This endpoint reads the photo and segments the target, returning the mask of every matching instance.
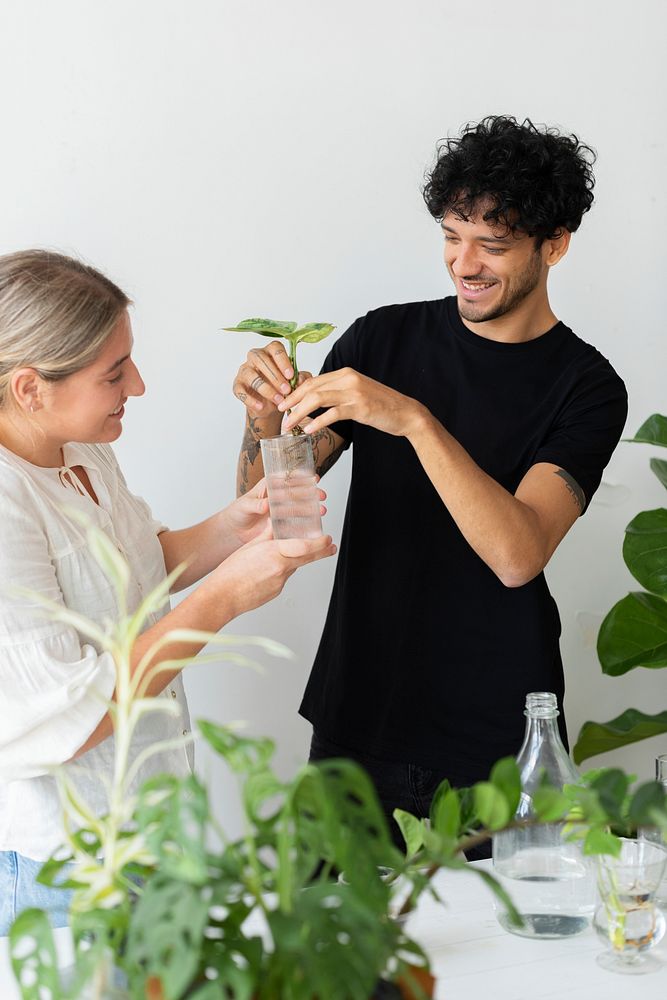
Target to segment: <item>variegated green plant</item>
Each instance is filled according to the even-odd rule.
[[[299,327],[296,322],[288,321],[278,321],[262,318],[250,318],[240,322],[235,326],[223,329],[230,332],[254,332],[273,339],[280,338],[287,340],[289,357],[294,373],[290,383],[293,389],[297,386],[299,371],[296,358],[296,351],[298,343],[316,343],[328,337],[336,327],[330,323],[310,323]]]
[[[629,570],[644,590],[631,592],[615,604],[603,621],[598,635],[597,650],[603,672],[610,676],[618,676],[638,667],[657,669],[667,667],[667,509],[663,507],[639,513],[626,527],[623,548],[623,558]],[[584,723],[573,751],[574,760],[579,762],[596,755],[667,732],[667,709],[652,715],[630,707],[617,717],[605,723],[590,721]],[[667,448],[667,417],[655,413],[641,427],[630,441]],[[660,482],[667,488],[667,460],[652,458],[649,466]]]
[[[71,915],[80,932],[86,928],[88,914],[108,914],[112,930],[115,914],[128,911],[130,901],[138,891],[133,875],[156,863],[156,857],[147,840],[146,833],[133,823],[139,796],[131,788],[141,767],[155,754],[191,742],[192,735],[155,743],[131,758],[132,737],[140,720],[151,711],[178,715],[181,707],[171,699],[147,697],[148,687],[160,672],[178,670],[192,661],[193,656],[150,663],[168,644],[188,642],[213,646],[216,652],[197,656],[197,663],[228,661],[257,668],[256,663],[232,647],[255,645],[275,656],[289,657],[293,654],[282,644],[260,637],[230,636],[183,628],[168,631],[150,646],[133,672],[131,666],[133,645],[150,617],[167,603],[172,586],[185,567],[179,565],[130,613],[126,600],[130,576],[129,566],[107,535],[77,511],[69,508],[69,514],[83,525],[90,550],[114,588],[119,613],[117,620],[100,625],[34,591],[15,587],[14,592],[40,604],[46,616],[74,627],[82,637],[91,641],[99,652],[109,653],[114,661],[116,680],[114,698],[106,704],[114,730],[114,760],[112,777],[97,773],[94,777],[106,787],[108,811],[100,817],[81,795],[70,772],[85,765],[76,763],[52,768],[60,793],[65,840],[63,848],[42,867],[40,882],[72,889]],[[32,979],[35,965],[54,952],[49,924],[43,912],[31,910],[19,917],[12,930],[12,949],[20,948],[19,981],[28,985]],[[84,949],[81,967],[85,979],[107,965],[105,953],[113,943],[113,934],[99,938],[96,953],[85,956],[86,933],[78,938]],[[29,937],[36,943],[32,958],[24,952]],[[23,995],[32,1000],[33,992],[29,987]],[[81,989],[82,982],[77,979],[73,989]],[[35,991],[35,1000],[43,995]]]
[[[330,323],[311,323],[298,327],[297,322],[287,321],[278,321],[260,318],[249,318],[232,327],[224,328],[227,332],[254,332],[273,339],[277,337],[285,339],[288,343],[288,353],[293,372],[290,384],[293,390],[298,384],[299,372],[296,355],[297,345],[302,342],[307,343],[316,343],[328,337],[336,327]],[[302,428],[297,425],[292,430],[293,436],[303,434]]]

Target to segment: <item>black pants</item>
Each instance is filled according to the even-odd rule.
[[[481,773],[472,768],[465,775],[458,769],[432,770],[418,765],[384,760],[341,745],[314,731],[311,742],[310,760],[314,761],[337,757],[349,758],[360,764],[372,779],[396,846],[404,852],[405,844],[399,828],[393,817],[393,809],[399,808],[410,812],[420,818],[428,817],[431,801],[438,786],[444,778],[448,779],[453,787],[462,788],[488,777],[488,772]],[[491,857],[491,842],[489,841],[466,853],[467,861],[479,860]]]

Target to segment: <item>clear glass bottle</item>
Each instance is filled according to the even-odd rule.
[[[595,903],[595,884],[593,867],[582,851],[580,842],[565,840],[562,824],[538,824],[499,832],[493,839],[493,872],[508,892],[525,922],[520,928],[511,924],[500,904],[494,903],[497,917],[504,928],[518,935],[533,938],[563,938],[581,932],[589,926]],[[532,814],[532,795],[545,773],[552,786],[559,788],[579,781],[580,777],[561,740],[557,725],[558,710],[555,693],[536,692],[527,694],[525,713],[527,720],[525,738],[517,758],[521,776],[522,790],[516,819],[529,819]]]

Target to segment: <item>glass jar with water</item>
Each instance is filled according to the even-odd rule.
[[[523,919],[523,926],[512,925],[502,907],[496,906],[496,914],[502,927],[518,935],[534,938],[564,938],[580,932],[589,926],[595,903],[595,880],[591,861],[583,855],[580,842],[568,840],[561,823],[529,825],[501,831],[493,837],[493,863],[495,875],[510,895]],[[580,777],[561,740],[557,725],[558,710],[556,695],[547,691],[527,694],[525,713],[527,720],[525,738],[517,758],[521,776],[522,792],[515,819],[528,821],[533,814],[532,795],[545,775],[551,785],[558,788],[579,782]]]

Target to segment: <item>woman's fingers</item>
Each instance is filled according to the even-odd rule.
[[[337,548],[332,542],[332,538],[329,534],[312,539],[284,539],[277,542],[278,548],[281,555],[293,561],[298,565],[303,565],[334,554]]]

